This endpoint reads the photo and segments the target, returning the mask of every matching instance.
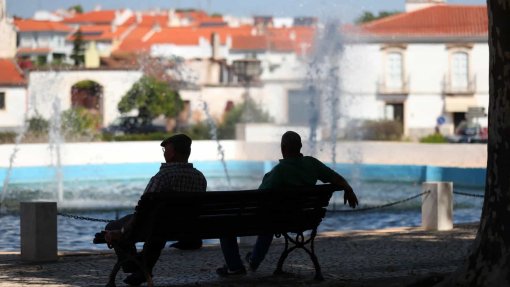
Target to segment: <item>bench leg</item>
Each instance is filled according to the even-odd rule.
[[[281,255],[277,264],[277,267],[273,274],[276,275],[280,275],[284,273],[283,270],[283,264],[285,260],[290,252],[288,246],[288,242],[289,242],[287,234],[284,234],[285,243],[285,247],[284,250]],[[277,238],[281,236],[282,235],[276,235]]]
[[[310,257],[314,265],[315,271],[315,275],[314,279],[320,281],[324,280],[319,262],[314,250],[314,240],[317,233],[316,229],[313,229],[309,239],[307,240],[304,239],[304,235],[301,233],[296,234],[296,239],[291,238],[288,234],[284,233],[283,235],[285,239],[285,246],[284,250],[281,255],[277,265],[277,269],[274,271],[274,275],[283,274],[283,266],[284,262],[290,253],[295,250],[299,248],[304,250]],[[290,248],[288,246],[289,241],[295,245]],[[310,250],[305,246],[310,243]]]

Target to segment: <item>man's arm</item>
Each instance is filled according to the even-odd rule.
[[[344,203],[345,205],[348,201],[350,207],[355,208],[358,204],[358,200],[352,188],[346,180],[339,174],[335,172],[331,179],[330,180],[331,183],[340,187],[344,190]]]

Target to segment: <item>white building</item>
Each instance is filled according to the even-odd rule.
[[[7,17],[6,10],[6,5],[5,0],[0,0],[0,33],[1,37],[0,46],[0,58],[13,58],[16,53],[16,32],[12,20]]]
[[[50,63],[54,61],[70,62],[70,57],[72,50],[72,44],[67,42],[66,43],[66,38],[73,30],[72,28],[60,22],[46,21],[40,21],[28,19],[16,19],[14,23],[16,27],[18,40],[17,56],[20,58],[28,58],[41,64]]]
[[[6,131],[4,130],[14,131],[23,126],[27,109],[27,105],[26,82],[22,72],[13,60],[11,59],[0,58],[0,131]]]
[[[406,12],[364,24],[358,29],[349,29],[349,42],[346,46],[342,63],[343,93],[348,96],[353,103],[347,111],[351,118],[364,118],[397,120],[403,123],[405,135],[412,138],[420,137],[434,132],[435,127],[439,125],[443,133],[451,134],[460,122],[473,115],[473,111],[488,110],[488,93],[489,51],[487,43],[488,29],[486,6],[447,5],[437,0],[407,1]],[[483,127],[487,127],[487,117],[475,118]]]

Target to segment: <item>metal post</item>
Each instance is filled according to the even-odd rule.
[[[427,193],[422,196],[422,227],[426,230],[451,230],[453,227],[453,182],[426,182],[422,184],[422,191]]]
[[[44,262],[55,261],[58,259],[57,248],[57,206],[56,202],[20,202],[20,230],[21,252],[21,258],[23,261],[36,262]]]

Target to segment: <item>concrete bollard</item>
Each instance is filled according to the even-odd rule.
[[[453,227],[453,182],[426,182],[422,184],[422,192],[430,191],[430,192],[422,196],[422,227],[426,230],[451,230]]]
[[[57,206],[56,202],[20,202],[20,224],[21,258],[23,261],[34,262],[44,262],[55,261],[58,259],[57,248]]]

